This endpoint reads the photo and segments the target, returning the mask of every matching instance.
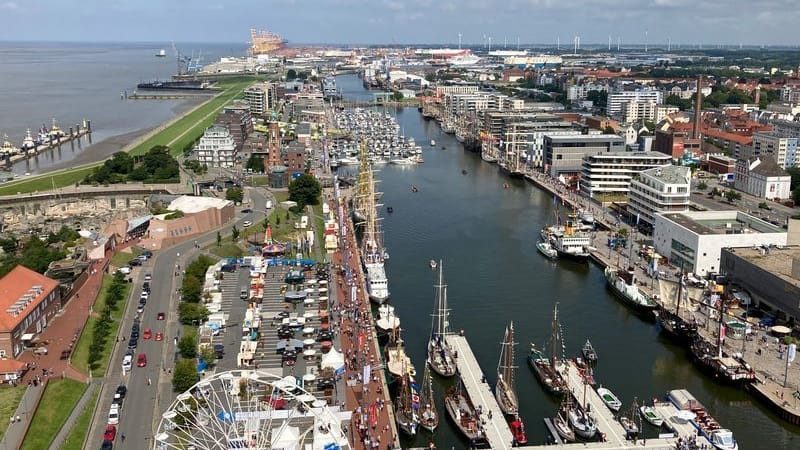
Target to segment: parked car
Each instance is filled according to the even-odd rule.
[[[113,448],[113,443],[112,441],[104,440],[101,446],[101,450],[112,450]]]
[[[124,399],[127,393],[127,387],[124,385],[119,385],[116,389],[115,394],[122,396],[120,397]]]
[[[137,313],[143,313],[144,309],[145,309],[145,305],[143,304],[139,304],[137,308]]]
[[[107,423],[110,425],[117,425],[119,422],[119,410],[117,406],[113,404],[109,412],[108,417]]]
[[[242,226],[246,228],[251,226],[252,224],[252,222],[248,220],[247,220],[242,223]]]
[[[138,345],[138,339],[134,340],[129,340],[128,345],[128,349],[135,349]]]
[[[151,290],[150,282],[146,281],[145,281],[142,286],[142,289],[143,291],[148,293],[149,294]]]
[[[132,355],[125,355],[122,364],[122,370],[126,372],[131,370],[132,368]]]
[[[115,425],[107,425],[107,426],[104,433],[104,440],[109,441],[114,441],[115,438],[117,433],[117,430]]]
[[[253,212],[252,211],[252,209],[248,208],[246,208],[241,210],[241,213],[245,214]]]
[[[145,256],[149,258],[151,258],[153,255],[152,251],[146,250],[141,254],[141,256]]]
[[[127,275],[131,273],[132,269],[130,266],[122,266],[124,267],[120,267],[117,271],[125,275]]]
[[[151,281],[152,279],[152,275],[150,273],[146,273],[144,277],[144,280],[147,281]]]
[[[149,256],[142,254],[143,255],[139,255],[136,259],[140,260],[142,262],[148,261],[146,260],[149,259]]]
[[[137,259],[133,259],[127,262],[128,266],[141,266],[142,262],[141,260]]]
[[[222,344],[213,344],[213,349],[217,358],[217,359],[221,359],[224,355],[224,345]]]
[[[137,360],[137,366],[140,367],[145,367],[147,364],[147,359],[146,354],[142,353],[143,354],[139,354]]]

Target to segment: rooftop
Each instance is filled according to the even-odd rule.
[[[58,282],[19,264],[0,280],[0,331],[11,331],[20,323],[53,291],[59,287]]]
[[[676,213],[661,213],[662,216],[699,235],[749,234],[760,233],[785,233],[784,230],[755,217],[736,210],[726,210],[722,211],[703,211]]]
[[[796,278],[792,277],[792,266],[794,258],[800,258],[800,246],[789,246],[781,248],[771,247],[767,250],[762,247],[744,247],[732,249],[728,249],[731,253],[756,265],[765,271],[773,274],[796,286],[800,286],[800,281]]]
[[[615,141],[620,142],[624,142],[623,138],[617,135],[613,134],[595,134],[591,135],[552,135],[544,136],[552,141],[574,141],[597,142]]]
[[[672,158],[671,156],[664,153],[652,151],[614,151],[612,152],[602,153],[594,155],[590,155],[591,158],[620,158],[643,159],[657,159],[669,162]]]
[[[186,214],[196,213],[204,210],[213,208],[220,209],[232,203],[231,201],[217,198],[193,196],[180,196],[170,203],[167,209],[172,211],[179,210]]]
[[[669,166],[660,167],[646,170],[642,172],[666,184],[689,184],[691,171],[688,167],[683,166],[667,165]],[[670,155],[664,155],[668,157]]]

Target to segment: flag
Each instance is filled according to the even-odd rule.
[[[421,390],[421,386],[418,384],[414,382],[411,382],[410,385],[411,388],[416,391],[420,391]]]
[[[787,352],[787,360],[789,363],[793,362],[796,356],[796,353],[797,345],[793,343],[789,345]]]

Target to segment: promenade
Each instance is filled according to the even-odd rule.
[[[393,413],[393,404],[383,370],[383,364],[377,340],[369,299],[366,293],[365,279],[361,270],[358,247],[352,228],[345,218],[340,225],[340,248],[333,254],[332,267],[335,277],[337,303],[332,307],[341,331],[342,350],[345,356],[346,408],[354,412],[348,436],[354,449],[359,450],[400,448],[399,439]],[[331,210],[338,211],[336,203],[330,202]],[[344,218],[349,217],[344,207]],[[343,198],[341,204],[347,204]]]

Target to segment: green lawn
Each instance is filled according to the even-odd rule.
[[[11,417],[15,412],[27,387],[21,386],[12,387],[9,385],[3,385],[0,389],[0,417],[7,418]],[[0,420],[0,440],[3,437],[9,424],[9,420]]]
[[[230,235],[224,238],[222,246],[217,246],[215,242],[209,249],[211,253],[222,258],[239,258],[245,255],[245,251],[239,246],[229,242],[225,243],[224,240],[230,241]]]
[[[252,177],[252,185],[255,186],[268,186],[269,182],[269,179],[267,175],[257,175]]]
[[[225,90],[190,113],[179,119],[170,126],[133,147],[129,152],[134,155],[142,155],[155,145],[166,145],[170,147],[173,155],[181,154],[185,146],[199,138],[205,129],[213,123],[217,113],[228,103],[239,96],[244,88],[253,81],[249,77],[223,84]],[[73,168],[35,176],[28,177],[3,184],[0,188],[0,195],[10,195],[50,190],[54,188],[70,186],[81,181],[91,172],[93,168],[103,163],[101,161]]]
[[[91,373],[94,376],[104,376],[119,327],[127,302],[130,288],[128,283],[122,301],[118,302],[119,307],[117,311],[112,312],[111,330],[103,350],[103,355],[99,363],[99,367]],[[89,346],[91,345],[94,325],[97,319],[95,316],[90,316],[74,350],[71,359],[72,366],[88,374],[88,362]],[[105,308],[105,299],[109,285],[112,283],[113,276],[109,274],[104,274],[101,289],[92,309],[97,312]]]
[[[87,387],[85,383],[69,379],[63,380],[51,380],[48,384],[34,415],[30,426],[21,447],[22,450],[39,450],[48,448],[58,432],[72,411]]]
[[[117,252],[112,258],[110,264],[115,267],[119,268],[125,266],[129,261],[143,253],[143,251],[136,247],[130,247],[126,250],[131,250],[126,252],[125,250]]]
[[[71,430],[64,444],[61,448],[63,450],[81,450],[88,431],[100,391],[100,387],[96,388],[89,401],[84,408]]]

